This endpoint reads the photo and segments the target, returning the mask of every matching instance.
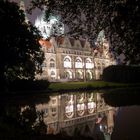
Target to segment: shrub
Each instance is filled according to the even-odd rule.
[[[113,82],[129,83],[139,83],[140,81],[140,77],[139,79],[140,73],[140,66],[129,66],[117,65],[113,65],[115,66],[110,66],[104,69],[103,74],[103,79],[104,81]]]

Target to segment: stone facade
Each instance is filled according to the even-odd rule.
[[[42,65],[43,72],[39,75],[36,75],[36,79],[47,79],[50,81],[80,81],[78,80],[87,81],[96,79],[100,79],[104,68],[110,65],[116,65],[116,61],[114,56],[112,52],[110,50],[110,46],[109,41],[105,40],[104,32],[99,32],[102,33],[99,38],[99,40],[103,40],[95,47],[91,46],[87,39],[76,39],[69,37],[52,37],[51,39],[47,39],[53,30],[53,26],[54,24],[57,30],[56,31],[60,36],[60,34],[64,34],[64,25],[55,17],[51,17],[51,20],[48,22],[44,21],[44,16],[45,12],[43,12],[39,17],[38,15],[35,21],[35,25],[40,31],[43,37],[40,41],[39,41],[45,54],[45,59],[43,64]],[[28,19],[26,15],[24,1],[20,1],[20,9],[24,10],[26,23],[27,21],[28,23]],[[58,25],[61,25],[61,29],[60,26],[58,29]]]
[[[36,79],[47,79],[50,81],[80,81],[78,80],[86,81],[96,79],[100,79],[104,68],[110,65],[115,65],[116,63],[113,53],[110,50],[108,41],[104,39],[103,44],[95,48],[91,46],[89,42],[87,40],[81,39],[77,39],[65,37],[56,37],[48,40],[42,39],[39,41],[45,54],[45,59],[43,64],[42,65],[43,73],[40,75],[36,75]]]

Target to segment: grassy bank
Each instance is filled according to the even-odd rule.
[[[140,86],[140,84],[130,84],[120,83],[116,83],[101,81],[94,81],[90,82],[73,82],[57,83],[51,83],[49,87],[50,90],[56,92],[56,91],[60,91],[75,90],[85,90],[90,89],[88,90],[93,89],[98,89],[113,88],[125,87],[136,86]]]
[[[130,87],[140,87],[140,83],[135,84],[117,83],[101,81],[93,81],[89,82],[60,82],[54,83],[56,82],[50,83],[50,84],[48,88],[49,89],[39,90],[31,90],[33,91],[26,90],[16,91],[0,92],[1,97],[3,94],[4,96],[7,95],[24,95],[22,96],[29,95],[34,95],[50,93],[55,92],[61,92],[78,91],[83,91],[92,90],[109,89],[119,88],[123,87],[121,88]]]

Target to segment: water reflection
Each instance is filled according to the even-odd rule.
[[[32,125],[30,126],[36,130],[43,122],[44,129],[41,128],[41,133],[53,134],[57,134],[60,133],[64,135],[68,135],[70,136],[77,135],[81,135],[94,138],[95,139],[99,140],[103,138],[109,139],[109,137],[112,132],[114,125],[114,114],[116,110],[116,109],[106,104],[102,96],[102,93],[98,92],[74,92],[74,93],[52,94],[47,97],[41,97],[36,96],[30,98],[30,100],[25,98],[15,98],[12,100],[5,101],[6,105],[5,107],[5,105],[0,109],[5,109],[5,114],[9,113],[11,112],[11,108],[16,108],[20,115],[19,116],[18,120],[22,125],[26,124],[27,125]],[[29,114],[31,113],[32,115]]]

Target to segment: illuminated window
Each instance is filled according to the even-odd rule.
[[[76,77],[78,79],[82,79],[83,77],[83,76],[82,72],[78,72],[80,71],[76,72],[75,78]]]
[[[64,77],[67,79],[72,79],[72,72],[70,71],[64,71]]]
[[[86,68],[89,68],[90,69],[94,67],[94,66],[90,58],[87,58],[86,61]]]
[[[51,74],[52,76],[56,74],[55,73],[54,71],[51,71]]]
[[[75,68],[83,68],[82,59],[81,58],[77,58],[75,64]]]
[[[64,58],[64,68],[71,68],[72,67],[71,60],[69,57],[65,57],[67,58]]]

